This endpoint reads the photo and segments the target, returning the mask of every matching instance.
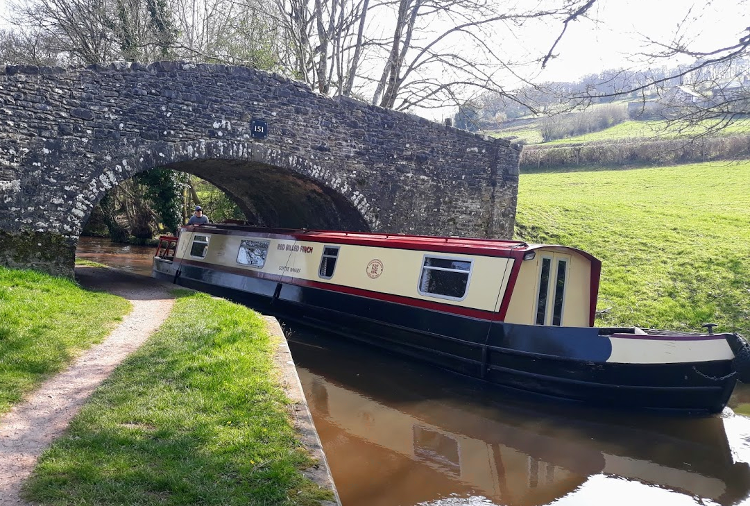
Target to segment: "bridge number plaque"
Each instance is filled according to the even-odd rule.
[[[266,121],[261,119],[253,119],[251,123],[251,137],[254,138],[262,139],[267,137],[268,130],[268,126]]]

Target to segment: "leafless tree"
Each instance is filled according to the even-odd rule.
[[[19,32],[11,30],[0,30],[0,64],[28,64],[42,66],[54,66],[62,63],[59,57],[59,52],[54,45],[53,42],[38,31],[23,32]]]
[[[543,22],[557,25],[561,38],[568,23],[586,14],[595,0],[542,1],[531,7],[485,0],[276,0],[280,25],[290,49],[286,61],[297,77],[308,82],[323,94],[367,97],[372,104],[394,109],[407,110],[415,107],[428,108],[460,103],[474,90],[503,90],[508,79],[523,80],[517,70],[521,65],[541,62],[546,56],[540,55],[523,60],[514,59],[501,51],[499,41],[518,35],[526,26]]]
[[[365,38],[365,29],[368,19],[370,0],[276,0],[277,15],[276,21],[282,27],[286,50],[283,55],[285,65],[295,77],[309,83],[320,92],[347,95],[351,95],[360,60],[369,43]]]
[[[279,70],[279,39],[274,6],[270,3],[271,13],[268,4],[259,0],[171,0],[170,9],[174,17],[179,34],[175,46],[175,52],[179,58],[191,61],[212,61],[225,63],[246,65],[269,70]]]
[[[37,34],[46,38],[61,57],[74,62],[78,61],[88,64],[95,63],[111,59],[117,54],[117,45],[108,27],[114,18],[114,9],[109,9],[101,2],[85,0],[45,0],[27,4],[15,4],[15,22],[27,29],[24,33],[32,33],[27,28],[38,27]]]
[[[12,33],[38,45],[41,41],[62,61],[73,64],[89,64],[122,59],[147,63],[156,60],[174,59],[203,62],[216,62],[245,65],[266,69],[281,70],[278,61],[280,37],[275,6],[261,0],[15,0],[13,21],[17,28]],[[25,63],[36,61],[26,57]]]
[[[124,59],[146,61],[169,58],[175,34],[164,0],[20,0],[13,4],[14,15],[13,20],[21,33],[28,37],[34,37],[47,42],[51,50],[56,51],[59,59],[72,63],[92,64]]]
[[[613,97],[660,95],[671,115],[698,121],[711,117],[725,122],[748,112],[748,81],[743,63],[748,56],[750,30],[736,42],[721,48],[693,49],[680,26],[667,42],[643,36],[651,52],[640,55],[649,58],[654,69],[681,56],[691,56],[695,62],[670,73],[639,73],[636,80],[624,81],[620,72],[598,75],[599,84],[581,90],[548,88],[528,77],[530,68],[542,68],[557,55],[558,45],[573,23],[590,15],[597,0],[540,0],[534,4],[486,0],[219,0],[16,0],[16,19],[27,30],[0,36],[1,57],[7,61],[93,63],[124,59],[144,61],[173,58],[195,61],[217,61],[277,70],[307,82],[322,94],[355,97],[386,108],[405,110],[460,105],[488,90],[508,100],[522,103],[535,113],[545,110],[563,111]],[[549,47],[536,54],[522,54],[506,48],[522,39],[527,30],[542,25],[550,32]],[[698,98],[685,103],[683,95],[674,91],[675,79]],[[602,92],[602,80],[611,86]],[[13,48],[26,47],[22,53]]]
[[[89,64],[121,59],[145,61],[170,58],[237,63],[281,71],[306,81],[323,94],[357,97],[386,108],[403,110],[459,104],[478,90],[504,90],[508,79],[522,81],[518,68],[550,57],[515,59],[500,51],[499,41],[518,35],[527,26],[544,22],[557,26],[561,38],[569,23],[585,15],[595,0],[540,0],[532,9],[518,4],[499,4],[493,0],[274,0],[273,4],[257,0],[16,0],[17,22],[44,38],[67,62]]]

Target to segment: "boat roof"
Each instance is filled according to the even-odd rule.
[[[214,224],[184,227],[187,231],[239,235],[247,233],[262,237],[286,237],[291,239],[338,244],[349,244],[392,248],[493,256],[517,256],[541,248],[553,248],[569,251],[574,251],[594,261],[599,261],[587,252],[570,247],[540,244],[529,244],[523,241],[485,238],[472,238],[449,236],[434,236],[406,234],[294,229],[257,227],[232,223]]]

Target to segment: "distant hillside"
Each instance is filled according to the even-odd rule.
[[[634,140],[646,140],[688,138],[694,136],[703,136],[712,125],[706,123],[703,128],[697,127],[687,127],[681,124],[664,120],[654,120],[640,121],[628,120],[600,130],[579,135],[561,138],[546,142],[542,141],[542,127],[544,119],[540,118],[528,118],[521,120],[516,120],[504,123],[500,129],[483,132],[487,135],[509,139],[523,144],[534,145],[557,145]],[[725,128],[711,134],[711,136],[725,136],[750,134],[750,118],[738,120]]]
[[[535,118],[523,118],[500,123],[497,129],[486,132],[493,136],[504,137],[525,144],[536,144],[603,131],[629,120],[627,113],[627,104],[621,102],[619,103],[599,104],[581,111],[569,112]]]
[[[576,81],[558,82],[535,82],[513,90],[489,90],[460,104],[454,118],[455,127],[471,131],[495,132],[502,131],[519,142],[532,143],[544,142],[596,132],[628,120],[674,120],[689,118],[693,122],[717,116],[733,119],[748,115],[747,103],[750,98],[750,58],[738,57],[730,61],[698,61],[692,66],[650,68],[641,70],[611,69],[585,76]],[[536,122],[541,139],[527,128],[530,113],[539,118]]]
[[[738,120],[729,126],[713,131],[714,123],[705,123],[694,126],[687,126],[683,123],[664,121],[625,121],[604,129],[542,143],[545,119],[514,120],[499,130],[485,133],[494,137],[502,137],[525,145],[521,158],[521,170],[530,171],[596,166],[601,167],[662,165],[738,159],[750,157],[750,118]]]

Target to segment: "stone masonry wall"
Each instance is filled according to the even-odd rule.
[[[493,237],[512,236],[517,194],[519,148],[499,139],[489,139],[425,120],[343,98],[333,99],[312,92],[308,86],[276,75],[241,67],[164,62],[147,65],[123,63],[79,69],[23,67],[0,67],[0,228],[4,233],[0,246],[0,264],[22,266],[19,255],[29,258],[28,265],[56,272],[72,273],[72,256],[66,251],[54,255],[64,257],[62,264],[40,260],[47,258],[45,243],[31,238],[23,249],[18,243],[37,234],[52,234],[62,239],[53,243],[74,249],[77,238],[91,211],[107,189],[140,172],[164,165],[177,169],[199,160],[245,161],[200,176],[226,189],[245,178],[262,176],[264,168],[279,168],[340,195],[373,231]],[[268,136],[260,140],[251,135],[251,121],[266,120]]]

